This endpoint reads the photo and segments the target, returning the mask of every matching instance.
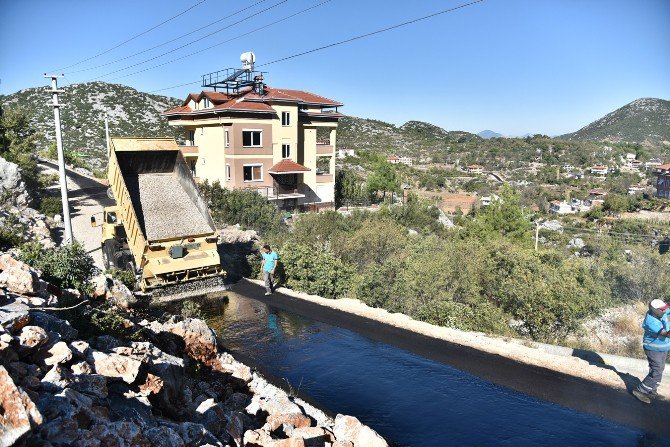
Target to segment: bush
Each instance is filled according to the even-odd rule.
[[[205,317],[204,313],[202,310],[201,306],[197,303],[193,301],[188,300],[184,300],[181,309],[180,313],[182,317],[187,318],[191,318],[204,319]]]
[[[106,271],[105,273],[120,281],[127,287],[131,290],[135,290],[136,281],[136,277],[132,272],[113,268]]]
[[[259,194],[254,191],[236,189],[236,190],[223,189],[218,181],[211,184],[205,182],[198,185],[200,191],[212,214],[213,219],[219,224],[237,224],[246,229],[253,229],[262,235],[278,232],[285,231],[285,226],[282,222],[282,216],[278,209]]]
[[[60,197],[45,197],[40,200],[39,207],[39,211],[44,215],[52,217],[57,214],[63,214],[62,201]]]
[[[295,245],[287,242],[279,251],[279,259],[284,269],[286,277],[286,285],[293,289],[329,298],[336,298],[346,296],[349,291],[354,271],[352,267],[344,263],[333,255],[326,244],[320,246]]]
[[[43,279],[59,287],[77,289],[81,291],[86,291],[95,269],[93,260],[79,243],[63,246],[47,251],[38,243],[33,243],[24,244],[20,250],[20,259],[36,269],[41,270]]]
[[[13,213],[5,212],[0,208],[0,216],[4,215],[4,219],[0,219],[0,249],[5,249],[20,246],[24,241],[24,235],[26,235],[28,231],[27,226],[21,222],[18,215]]]

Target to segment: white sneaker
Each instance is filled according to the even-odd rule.
[[[273,293],[269,292],[265,292],[265,294],[263,295],[268,296],[272,294]]]

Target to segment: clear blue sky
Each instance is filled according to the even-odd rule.
[[[427,121],[450,130],[480,131],[488,128],[509,135],[539,132],[554,135],[573,131],[641,96],[670,99],[670,0],[485,0],[474,5],[381,34],[260,68],[270,72],[265,81],[271,86],[307,90],[344,102],[343,113],[401,124],[409,120]],[[273,26],[201,52],[192,54],[317,4],[324,0],[291,0],[163,57],[159,55],[277,4],[280,0],[243,0],[207,0],[177,18],[101,56],[75,66],[67,67],[111,48],[194,5],[202,0],[64,0],[60,2],[41,0],[0,0],[0,94],[47,84],[43,72],[65,72],[64,84],[94,80],[125,84],[146,92],[198,80],[201,74],[239,65],[239,53],[253,49],[260,64],[460,5],[465,1],[334,0]],[[76,72],[126,57],[185,34],[247,7],[251,9],[159,48],[98,69]],[[200,88],[195,84],[159,92],[179,99]],[[111,75],[106,74],[153,57],[157,59]],[[131,73],[177,58],[184,59],[136,74]]]

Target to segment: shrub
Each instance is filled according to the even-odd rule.
[[[237,189],[229,190],[222,188],[218,181],[211,184],[205,182],[198,185],[199,189],[210,209],[213,219],[219,224],[237,224],[246,229],[253,229],[263,235],[271,233],[285,231],[285,226],[282,222],[282,216],[278,209],[259,194],[254,191]]]
[[[45,197],[40,200],[39,207],[39,211],[44,215],[52,217],[57,214],[63,214],[62,201],[60,197]]]
[[[334,256],[326,244],[319,246],[298,245],[287,243],[279,251],[279,259],[284,269],[286,277],[286,285],[291,288],[329,298],[335,298],[345,296],[349,291],[353,274],[353,268]]]
[[[193,301],[188,300],[184,300],[181,309],[180,313],[182,317],[187,318],[191,318],[204,319],[205,317],[204,313],[202,310],[201,306],[197,303]]]
[[[0,219],[0,249],[10,248],[20,246],[24,241],[24,235],[26,235],[28,230],[26,225],[20,221],[19,217],[17,214],[5,212],[0,208],[0,217],[4,217],[4,219]]]
[[[62,288],[71,288],[85,291],[87,287],[95,269],[93,260],[80,244],[76,243],[63,246],[47,251],[38,243],[29,243],[22,246],[20,250],[20,259],[43,273],[43,279]]]
[[[120,281],[127,287],[132,291],[135,287],[136,280],[135,276],[132,272],[124,270],[117,269],[108,269],[105,273]]]

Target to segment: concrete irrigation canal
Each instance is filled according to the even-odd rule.
[[[331,309],[280,293],[264,298],[262,287],[243,280],[222,296],[202,298],[209,325],[220,335],[223,345],[248,364],[254,366],[293,392],[309,398],[324,409],[356,416],[395,445],[408,446],[478,445],[551,446],[563,445],[644,446],[670,446],[670,426],[667,422],[670,406],[667,401],[658,401],[649,406],[641,405],[625,392],[572,376],[520,363],[507,358],[429,337],[358,316]]]

